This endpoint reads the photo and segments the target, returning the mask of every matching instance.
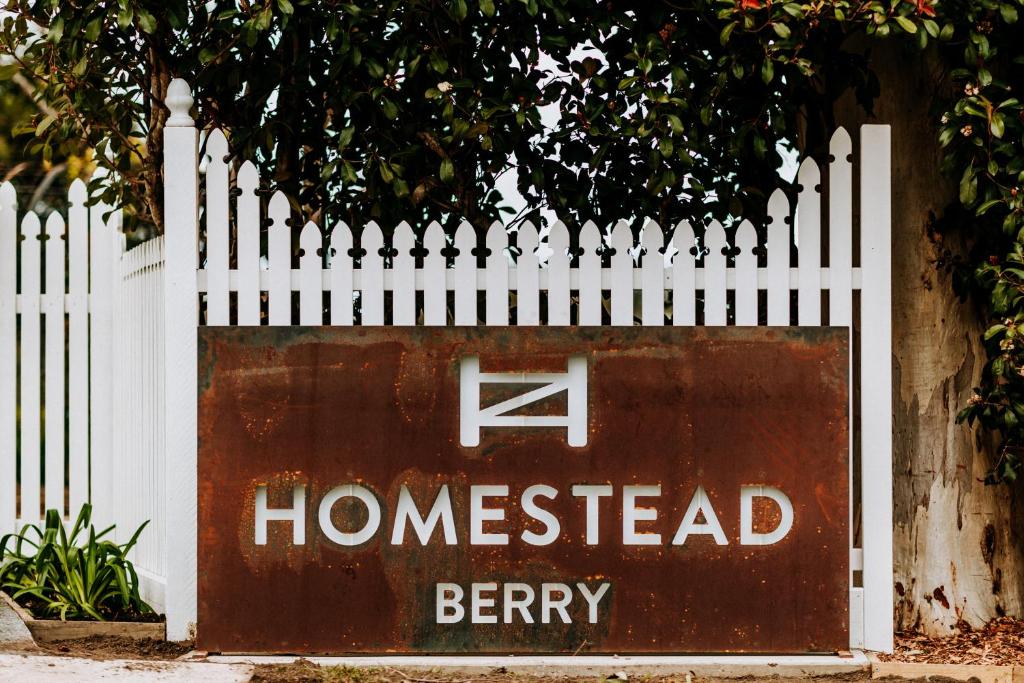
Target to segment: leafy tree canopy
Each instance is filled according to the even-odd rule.
[[[670,227],[677,219],[760,215],[780,165],[779,149],[799,142],[805,152],[823,153],[836,98],[852,91],[866,108],[879,94],[867,54],[878,39],[898,39],[911,60],[930,49],[950,67],[929,125],[946,152],[945,167],[959,182],[959,199],[946,213],[946,225],[970,231],[975,245],[965,278],[993,317],[984,385],[961,416],[1000,432],[1004,446],[992,480],[1015,478],[1024,448],[1024,347],[1018,329],[1024,322],[1024,123],[1018,98],[1024,60],[1017,21],[1021,0],[925,0],[774,2],[767,0],[652,0],[643,4],[578,0],[412,0],[352,3],[335,0],[241,0],[229,3],[188,0],[7,0],[0,47],[15,63],[0,67],[0,78],[22,73],[55,112],[33,117],[31,150],[47,156],[60,140],[77,139],[96,149],[98,161],[117,171],[121,182],[93,188],[136,220],[160,227],[160,142],[167,113],[161,104],[172,76],[183,76],[195,87],[199,124],[225,128],[236,156],[256,160],[270,188],[285,190],[300,212],[328,227],[339,219],[353,224],[468,220],[480,228],[500,217],[496,179],[516,168],[519,190],[532,209],[553,208],[569,225],[650,217]],[[557,111],[557,123],[545,128],[543,108]]]

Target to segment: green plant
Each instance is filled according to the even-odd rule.
[[[137,573],[127,555],[148,522],[142,524],[125,544],[119,544],[103,538],[114,529],[113,525],[98,532],[91,523],[92,505],[84,504],[70,532],[66,531],[57,510],[47,510],[44,527],[28,524],[18,533],[5,534],[0,541],[0,586],[18,602],[37,613],[53,617],[101,621],[125,619],[134,620],[153,613],[152,608],[140,598]]]

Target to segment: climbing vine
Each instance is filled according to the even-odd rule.
[[[1018,15],[1023,0],[812,0],[654,0],[643,4],[578,0],[389,0],[371,3],[310,0],[244,0],[223,5],[197,0],[6,0],[0,35],[0,79],[19,74],[31,82],[52,113],[24,122],[29,153],[49,156],[62,139],[77,138],[100,152],[96,157],[123,181],[93,188],[124,208],[129,220],[161,228],[159,151],[166,112],[161,105],[171,76],[186,76],[196,88],[199,122],[229,131],[234,154],[257,161],[267,185],[286,191],[298,211],[321,224],[439,220],[447,228],[464,219],[482,229],[499,217],[509,223],[538,218],[541,208],[551,208],[573,229],[591,218],[601,223],[650,217],[669,227],[678,221],[762,215],[784,150],[798,142],[805,152],[822,153],[836,100],[850,91],[866,109],[881,96],[869,54],[877,40],[898,41],[910,58],[928,56],[948,66],[929,125],[943,149],[943,169],[960,184],[958,196],[937,224],[972,237],[969,255],[945,260],[962,295],[972,295],[992,321],[984,337],[988,358],[981,384],[959,418],[997,433],[1003,446],[989,481],[1014,480],[1024,464],[1024,125],[1018,92],[1024,85],[1024,49]],[[512,169],[529,209],[513,217],[504,212],[496,183]],[[545,120],[545,106],[558,120]]]

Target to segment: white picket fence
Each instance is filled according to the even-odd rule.
[[[260,183],[254,164],[229,165],[226,136],[214,130],[204,140],[205,163],[200,164],[200,136],[188,114],[192,101],[187,84],[172,82],[164,150],[166,235],[125,253],[115,216],[104,224],[101,207],[83,208],[84,187],[72,188],[67,291],[48,267],[54,286],[38,288],[39,250],[21,257],[21,288],[15,288],[16,260],[9,254],[17,222],[12,189],[0,188],[0,449],[0,525],[10,529],[17,514],[26,520],[39,510],[39,463],[54,480],[50,443],[70,444],[69,487],[72,512],[86,498],[91,470],[91,500],[126,535],[146,519],[152,522],[135,554],[146,597],[167,612],[169,637],[186,638],[196,616],[197,326],[202,325],[636,325],[838,325],[851,327],[860,358],[851,376],[859,386],[859,405],[851,405],[852,432],[861,434],[854,460],[861,469],[849,517],[862,538],[850,537],[851,648],[892,649],[892,475],[889,127],[865,126],[860,129],[858,196],[854,192],[851,138],[843,129],[834,134],[824,193],[819,168],[811,159],[801,163],[796,207],[779,190],[769,198],[769,223],[760,231],[746,220],[730,231],[715,221],[706,226],[645,224],[638,242],[624,222],[602,230],[590,222],[581,229],[576,253],[570,253],[569,231],[560,222],[541,232],[527,222],[512,234],[499,224],[489,227],[481,245],[473,227],[462,224],[450,239],[436,223],[417,230],[405,223],[386,231],[372,222],[360,227],[304,225],[293,245],[289,202],[278,192],[264,204],[256,190]],[[61,411],[47,383],[45,404],[40,402],[38,376],[57,383],[58,370],[40,374],[40,322],[56,318],[68,314],[68,431],[51,424],[40,452],[41,409]],[[17,428],[21,435],[21,507],[15,512],[16,480],[13,457]],[[27,237],[38,223],[29,213],[19,224]],[[47,326],[45,358],[60,344]],[[263,217],[269,218],[265,252],[260,246]],[[207,196],[200,206],[200,166]],[[60,217],[52,219],[54,235],[61,233]],[[88,344],[89,373],[82,369]],[[12,388],[20,373],[21,396]],[[88,265],[82,244],[91,244]],[[47,506],[53,495],[47,478]]]

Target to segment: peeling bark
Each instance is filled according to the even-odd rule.
[[[894,525],[894,550],[897,629],[916,629],[932,635],[946,635],[958,628],[976,627],[1001,614],[1024,616],[1024,527],[1020,515],[1021,486],[984,486],[982,479],[992,463],[992,445],[985,435],[954,422],[977,384],[986,357],[981,344],[984,317],[970,304],[958,301],[948,275],[936,266],[945,249],[964,254],[970,234],[936,234],[932,219],[956,198],[956,187],[940,173],[940,154],[931,107],[941,83],[949,82],[936,56],[908,58],[894,42],[875,50],[870,63],[881,83],[881,97],[876,101],[874,117],[869,118],[850,101],[839,102],[839,120],[853,132],[860,123],[874,122],[892,125],[893,169]]]

